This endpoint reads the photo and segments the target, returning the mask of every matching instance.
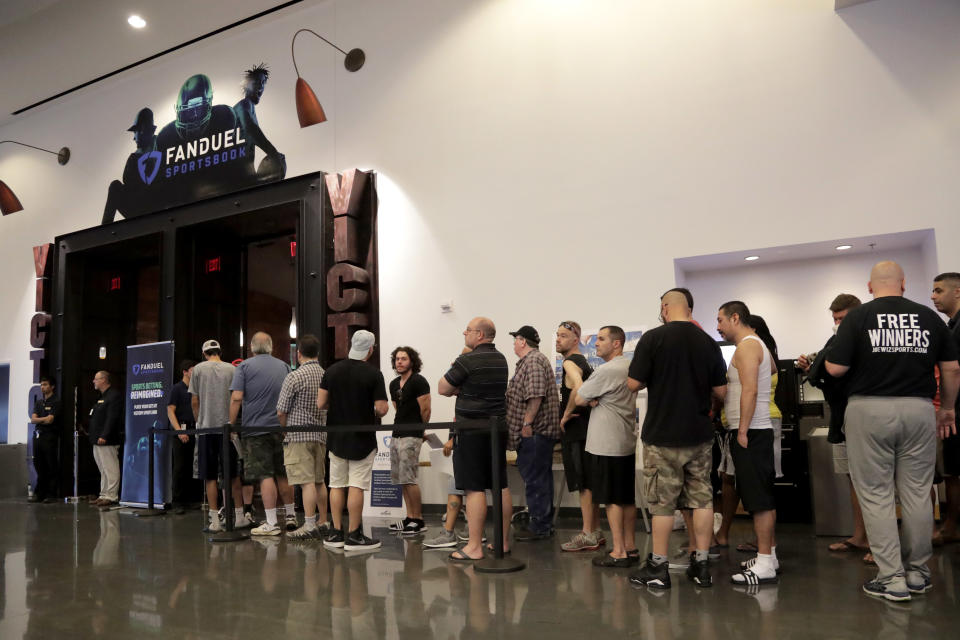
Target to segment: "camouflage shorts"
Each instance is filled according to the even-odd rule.
[[[422,437],[393,437],[390,444],[391,480],[392,484],[414,484],[418,483],[419,460],[420,452],[423,442]]]
[[[663,447],[651,445],[644,445],[643,454],[643,491],[650,511],[653,515],[672,516],[676,509],[695,509],[711,507],[713,495],[710,475],[712,464],[712,440],[702,444],[689,447]]]
[[[247,482],[255,482],[267,478],[286,477],[283,457],[282,436],[276,433],[269,434],[250,436],[242,435],[241,440],[241,447],[243,451],[243,479]]]

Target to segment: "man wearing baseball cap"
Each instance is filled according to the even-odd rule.
[[[526,324],[510,334],[514,339],[514,353],[519,357],[513,377],[508,384],[506,394],[507,422],[509,430],[508,449],[517,451],[517,467],[525,484],[526,500],[530,516],[528,528],[514,533],[518,543],[549,538],[553,535],[553,482],[552,461],[554,448],[561,435],[558,392],[552,367],[546,355],[539,351],[540,337],[535,328]]]
[[[219,428],[228,422],[231,395],[230,386],[234,376],[234,366],[220,359],[221,349],[218,341],[211,339],[203,343],[202,350],[205,361],[195,365],[188,387],[193,412],[198,429]],[[200,434],[198,438],[198,462],[200,477],[204,480],[209,510],[209,531],[216,532],[222,528],[218,514],[218,500],[217,481],[220,471],[222,434]],[[243,514],[240,478],[238,472],[238,457],[234,447],[229,447],[230,457],[229,467],[232,480],[233,502],[235,509],[235,527],[240,528],[250,527],[253,523]]]
[[[330,461],[329,470],[329,498],[333,528],[324,542],[325,546],[360,552],[378,549],[381,543],[364,535],[362,527],[364,492],[370,485],[373,464],[377,453],[376,433],[372,431],[355,432],[333,431],[328,434],[327,441]],[[327,426],[346,426],[371,425],[387,413],[388,407],[384,378],[380,370],[367,363],[375,348],[375,335],[365,330],[358,330],[353,334],[348,359],[337,362],[330,366],[321,382],[317,397],[317,409],[328,411]],[[349,528],[344,526],[342,515],[345,502],[349,516]]]

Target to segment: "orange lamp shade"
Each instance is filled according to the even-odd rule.
[[[326,116],[322,107],[314,92],[306,81],[302,77],[297,79],[295,90],[296,106],[301,129],[302,128],[327,121]]]
[[[22,205],[16,196],[8,186],[0,179],[0,211],[2,211],[2,215],[8,215],[22,210],[23,209]]]

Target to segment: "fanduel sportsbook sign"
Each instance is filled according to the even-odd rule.
[[[182,85],[173,108],[174,119],[157,131],[154,109],[143,106],[133,117],[133,123],[127,130],[132,132],[135,150],[128,156],[121,179],[110,183],[102,223],[112,223],[118,214],[128,218],[226,193],[258,184],[283,179],[286,170],[284,156],[272,145],[260,126],[255,110],[266,88],[269,71],[263,64],[245,71],[243,98],[233,106],[214,103],[214,90],[209,78],[202,74],[191,75]],[[254,164],[258,147],[264,157],[258,167]]]

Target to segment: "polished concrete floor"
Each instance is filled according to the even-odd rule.
[[[782,526],[778,548],[784,571],[780,584],[745,593],[726,582],[735,563],[747,556],[732,551],[715,565],[713,589],[697,589],[676,571],[672,591],[656,593],[630,587],[626,570],[592,568],[589,554],[565,554],[558,547],[571,532],[563,529],[555,540],[516,546],[514,555],[528,564],[522,573],[486,575],[445,561],[448,552],[425,550],[415,541],[398,539],[374,525],[384,549],[358,558],[325,551],[319,543],[291,543],[281,539],[211,544],[201,532],[200,511],[143,520],[116,510],[103,513],[85,505],[29,505],[22,501],[0,502],[0,638],[214,638],[457,639],[484,637],[601,639],[606,637],[681,638],[960,638],[960,544],[937,549],[931,564],[935,590],[904,605],[875,600],[860,593],[860,584],[874,574],[856,555],[829,553],[807,526]],[[743,540],[750,534],[747,520],[735,522],[734,540]],[[638,544],[645,554],[650,537],[638,534]],[[427,521],[434,533],[438,525],[436,516]],[[674,547],[683,541],[675,534]]]

